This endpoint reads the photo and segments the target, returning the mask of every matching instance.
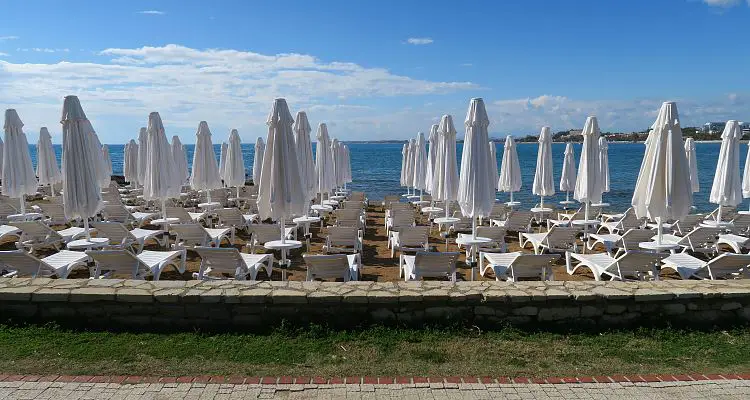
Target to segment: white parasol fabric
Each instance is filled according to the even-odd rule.
[[[245,183],[245,171],[244,162],[241,145],[241,140],[238,132],[236,129],[232,129],[230,134],[229,141],[225,157],[224,183],[228,186],[237,188],[237,195],[239,198],[239,190]]]
[[[406,174],[409,157],[409,144],[408,142],[403,145],[402,152],[402,161],[401,166],[400,185],[406,188],[407,184],[407,178]]]
[[[489,141],[488,145],[490,153],[489,163],[489,167],[490,175],[489,173],[490,184],[496,193],[497,191],[499,180],[499,173],[497,161],[496,146],[495,141]]]
[[[171,148],[172,155],[174,162],[176,173],[176,177],[181,181],[181,186],[186,183],[190,175],[188,167],[187,156],[184,146],[178,136],[174,135],[172,139]]]
[[[331,143],[328,132],[326,123],[320,123],[316,135],[317,140],[315,157],[316,163],[316,192],[321,194],[321,196],[334,188],[335,182],[333,159],[331,153]]]
[[[39,140],[37,144],[37,175],[40,185],[53,185],[62,182],[62,175],[59,168],[51,140],[51,135],[46,127],[42,127],[40,130]],[[55,195],[54,189],[51,191],[53,196]]]
[[[98,183],[96,168],[100,165],[91,151],[93,136],[88,131],[90,125],[77,97],[73,96],[65,96],[61,119],[63,136],[62,164],[63,180],[63,201],[66,218],[71,219],[79,218],[83,219],[87,237],[90,238],[88,227],[88,220],[96,215],[103,206],[100,187]]]
[[[174,198],[179,197],[182,184],[181,179],[178,175],[175,166],[171,146],[167,139],[162,121],[158,112],[149,113],[147,133],[148,141],[148,152],[146,162],[146,170],[145,179],[143,187],[143,196],[145,200],[160,201],[162,206],[162,212],[166,212],[165,205],[165,201],[170,198]]]
[[[211,138],[211,133],[206,121],[200,121],[196,136],[196,142],[193,159],[190,185],[194,190],[207,190],[210,198],[210,189],[217,189],[223,187],[219,175],[219,170]]]
[[[123,172],[125,180],[134,186],[137,185],[138,179],[138,144],[132,139],[126,144],[123,156]]]
[[[445,201],[446,216],[449,216],[449,206],[451,202],[457,200],[459,181],[456,148],[456,130],[453,123],[452,116],[448,115],[443,115],[438,128],[438,143],[436,157],[436,162],[434,181],[434,189],[432,195],[434,201]]]
[[[695,146],[695,142],[693,138],[690,137],[685,139],[685,149],[689,172],[690,172],[690,177],[692,192],[696,193],[700,191],[700,185],[698,175],[697,159]]]
[[[90,121],[85,121],[88,125],[88,130],[93,139],[90,143],[92,152],[98,164],[97,169],[97,178],[101,189],[108,187],[111,181],[111,161],[109,169],[107,168],[106,161],[103,156],[102,145]]]
[[[541,130],[538,140],[538,149],[536,167],[532,190],[533,194],[540,196],[540,207],[544,208],[544,197],[551,196],[555,194],[553,174],[552,151],[552,140],[550,127],[544,126]]]
[[[426,190],[428,193],[432,193],[434,186],[435,160],[437,151],[438,143],[438,124],[433,124],[431,127],[429,136],[428,140],[429,144],[429,149],[427,154],[426,177]]]
[[[23,124],[15,109],[8,109],[5,111],[4,132],[4,152],[2,174],[2,194],[11,198],[19,198],[21,203],[21,213],[25,213],[25,196],[37,193],[38,183],[33,167],[30,155],[28,143],[26,136],[22,129]]]
[[[0,175],[1,177],[3,166],[3,160],[4,144],[2,139],[0,139]]]
[[[589,116],[586,121],[582,132],[583,140],[582,148],[577,175],[576,184],[574,192],[574,198],[580,202],[586,203],[588,209],[588,203],[601,203],[603,188],[602,181],[600,176],[599,147],[599,142],[600,132],[596,116]]]
[[[560,184],[560,190],[566,192],[566,201],[569,201],[569,192],[575,190],[576,178],[576,169],[574,148],[572,143],[567,143],[565,149]]]
[[[252,175],[253,179],[253,184],[257,186],[259,184],[263,163],[263,157],[265,150],[265,143],[262,137],[258,137],[256,141],[254,150],[253,169]]]
[[[261,219],[281,220],[281,236],[284,241],[284,220],[295,216],[304,215],[307,210],[307,199],[300,183],[299,167],[294,140],[293,127],[294,121],[285,100],[280,98],[275,100],[267,120],[268,132],[262,170],[258,196],[258,208]]]
[[[664,102],[661,107],[659,113],[646,142],[646,149],[632,199],[632,204],[637,217],[655,220],[658,228],[657,243],[661,243],[661,220],[677,220],[689,214],[692,203],[692,192],[687,162],[676,103],[670,102]]]
[[[102,158],[103,164],[105,168],[105,173],[108,178],[107,184],[109,184],[113,171],[112,163],[108,146],[103,144],[101,147]]]
[[[226,155],[228,147],[228,145],[226,142],[222,142],[220,149],[219,164],[219,174],[221,179],[225,181],[226,159]]]
[[[610,178],[608,156],[608,143],[605,137],[599,137],[599,162],[600,176],[602,187],[603,192],[610,192]]]
[[[305,112],[301,111],[296,114],[294,126],[295,144],[298,158],[301,184],[307,198],[310,199],[314,198],[316,189],[315,180],[315,167],[312,149],[310,134],[312,130]]]
[[[462,155],[458,194],[458,202],[463,215],[472,218],[473,222],[472,234],[476,237],[476,218],[489,216],[495,200],[495,193],[494,186],[490,184],[488,165],[490,154],[487,144],[489,142],[488,131],[489,121],[483,100],[479,98],[473,98],[470,103],[465,122],[466,130]]]
[[[414,188],[423,191],[427,189],[426,179],[427,177],[427,154],[425,137],[423,133],[419,132],[415,143],[416,149],[414,160],[414,177],[413,184]]]
[[[351,157],[349,147],[348,145],[343,145],[342,147],[344,154],[344,159],[345,187],[347,183],[351,183],[353,181],[352,177],[351,162]]]
[[[742,189],[744,198],[750,198],[750,142],[748,145],[749,148],[747,154],[744,168],[743,175]]]
[[[414,171],[416,156],[417,148],[415,139],[409,139],[409,147],[407,163],[406,170],[406,181],[407,187],[412,188],[414,187]]]
[[[138,143],[138,160],[137,158],[138,166],[138,184],[143,185],[145,178],[146,166],[147,148],[148,150],[147,143],[148,142],[147,135],[147,127],[141,127],[139,132]]]
[[[340,145],[338,139],[333,138],[331,142],[331,148],[330,146],[331,155],[331,159],[333,167],[334,183],[334,188],[343,186],[343,174],[341,162],[340,158],[341,156],[340,149]]]
[[[497,186],[499,191],[510,193],[510,203],[514,202],[512,193],[520,191],[522,184],[521,177],[520,166],[515,143],[512,136],[508,135],[505,140],[503,156],[501,161],[501,165],[498,183]]]
[[[742,136],[742,131],[739,122],[735,120],[729,120],[726,124],[723,132],[721,145],[712,187],[709,199],[711,203],[719,205],[720,212],[722,207],[735,207],[742,202],[742,183],[740,173],[739,161],[740,157],[740,140]],[[721,221],[720,214],[716,221]]]

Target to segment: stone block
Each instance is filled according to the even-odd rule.
[[[17,318],[30,318],[36,316],[38,311],[38,305],[31,303],[27,303],[25,304],[10,304],[0,305],[0,313],[6,317]]]
[[[635,291],[634,296],[636,302],[643,302],[666,301],[673,300],[676,296],[672,293],[663,291],[648,289],[639,289]]]
[[[67,289],[48,288],[44,287],[36,291],[32,294],[32,302],[64,302],[68,301],[71,290]]]
[[[180,297],[180,302],[185,303],[200,303],[201,294],[206,290],[193,288],[183,292]]]
[[[582,305],[580,312],[581,317],[585,318],[596,317],[600,316],[604,314],[604,306],[600,305],[601,306]]]
[[[117,289],[116,298],[118,302],[139,303],[153,303],[153,296],[149,290],[141,289],[123,288],[121,289]]]
[[[386,308],[376,308],[370,312],[370,315],[374,321],[379,322],[391,322],[396,320],[396,316],[394,312],[390,309]]]
[[[0,289],[0,301],[27,301],[31,300],[31,294],[35,291],[39,289],[39,287],[33,286],[22,286],[20,287],[9,287]]]
[[[577,318],[580,316],[580,307],[551,307],[549,308],[544,308],[540,309],[537,317],[539,321],[556,321]]]
[[[531,306],[524,306],[526,307],[521,307],[512,309],[511,312],[514,315],[535,316],[539,313],[539,309],[537,307]]]
[[[306,304],[308,301],[306,293],[302,291],[283,289],[277,289],[272,291],[271,296],[271,301],[275,304]]]
[[[260,304],[265,303],[270,300],[270,295],[272,291],[269,289],[257,288],[253,288],[255,289],[243,290],[241,291],[239,297],[241,303],[246,304]]]
[[[167,289],[156,290],[153,294],[154,301],[158,303],[179,303],[180,297],[185,290],[181,288],[165,288]]]
[[[398,299],[398,295],[388,291],[378,290],[367,291],[367,299],[368,303],[377,304],[393,304],[397,303]]]
[[[626,311],[627,310],[627,306],[619,304],[611,304],[606,306],[606,313],[609,314],[620,314]]]
[[[204,291],[199,295],[199,302],[202,303],[213,304],[221,302],[223,295],[223,290],[219,288],[212,288],[212,289]]]
[[[742,304],[738,302],[728,302],[730,303],[725,303],[721,305],[720,310],[723,311],[727,311],[736,310],[742,308]]]
[[[670,304],[665,304],[661,306],[661,310],[663,314],[668,315],[677,315],[684,314],[686,311],[686,307],[684,304],[678,303],[674,303]]]
[[[474,308],[474,314],[477,315],[495,315],[495,308],[486,306],[477,306],[475,307]]]
[[[337,304],[341,302],[343,296],[336,294],[326,292],[318,291],[314,291],[307,294],[307,301],[312,304]]]
[[[86,287],[72,290],[70,294],[70,302],[89,302],[110,301],[114,301],[116,298],[116,290],[108,287]]]
[[[368,301],[367,291],[363,290],[355,290],[344,295],[343,294],[342,301],[343,303],[356,304],[366,304]]]

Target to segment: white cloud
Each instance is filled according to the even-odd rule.
[[[62,48],[58,49],[52,48],[18,48],[15,50],[23,52],[31,52],[52,53],[56,53],[61,52],[68,53],[70,50],[67,48]]]
[[[137,12],[140,14],[149,15],[165,15],[166,13],[166,12],[155,10],[143,10],[145,11],[141,11]]]
[[[728,8],[733,7],[739,5],[744,1],[741,0],[702,0],[703,3],[709,6],[716,7]],[[750,0],[747,0],[748,5],[750,5]]]
[[[0,57],[5,57],[9,56],[9,54],[1,52],[0,53]]]
[[[17,36],[0,36],[0,41],[16,40],[20,38]]]
[[[471,63],[463,63],[461,64],[460,65],[460,66],[465,67],[473,67],[473,64]]]
[[[434,43],[432,38],[424,37],[419,37],[417,38],[408,38],[406,42],[406,43],[414,45],[425,45]]]
[[[469,82],[445,82],[424,80],[394,74],[386,69],[366,67],[350,62],[327,62],[310,55],[292,53],[272,55],[236,50],[209,49],[201,50],[175,45],[161,47],[111,48],[99,52],[95,61],[84,62],[30,63],[13,63],[0,60],[0,103],[15,105],[27,126],[52,125],[59,117],[60,98],[68,94],[79,95],[87,113],[100,124],[97,129],[105,139],[113,143],[123,142],[142,126],[149,111],[159,111],[167,124],[185,134],[187,144],[193,141],[192,133],[200,120],[207,120],[214,130],[235,127],[246,137],[254,137],[264,132],[267,113],[274,97],[286,97],[293,110],[311,110],[311,121],[338,122],[341,137],[355,138],[390,133],[402,135],[401,131],[379,132],[372,127],[348,121],[374,114],[389,113],[392,106],[376,99],[409,96],[437,95],[466,91],[479,89],[479,85]],[[99,61],[103,55],[107,61]]]

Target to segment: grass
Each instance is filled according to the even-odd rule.
[[[508,329],[496,332],[481,332],[474,330],[414,330],[378,328],[349,332],[314,328],[303,331],[277,330],[265,335],[180,333],[176,334],[93,332],[70,331],[53,326],[0,326],[0,372],[26,374],[68,374],[161,376],[210,375],[280,376],[422,375],[529,376],[536,377],[578,375],[712,373],[740,373],[750,371],[750,329],[710,332],[682,331],[666,329],[613,332],[598,334],[529,333]]]

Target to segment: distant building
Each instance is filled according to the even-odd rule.
[[[708,122],[703,125],[703,130],[702,128],[703,133],[712,134],[719,133],[723,132],[726,122]]]

